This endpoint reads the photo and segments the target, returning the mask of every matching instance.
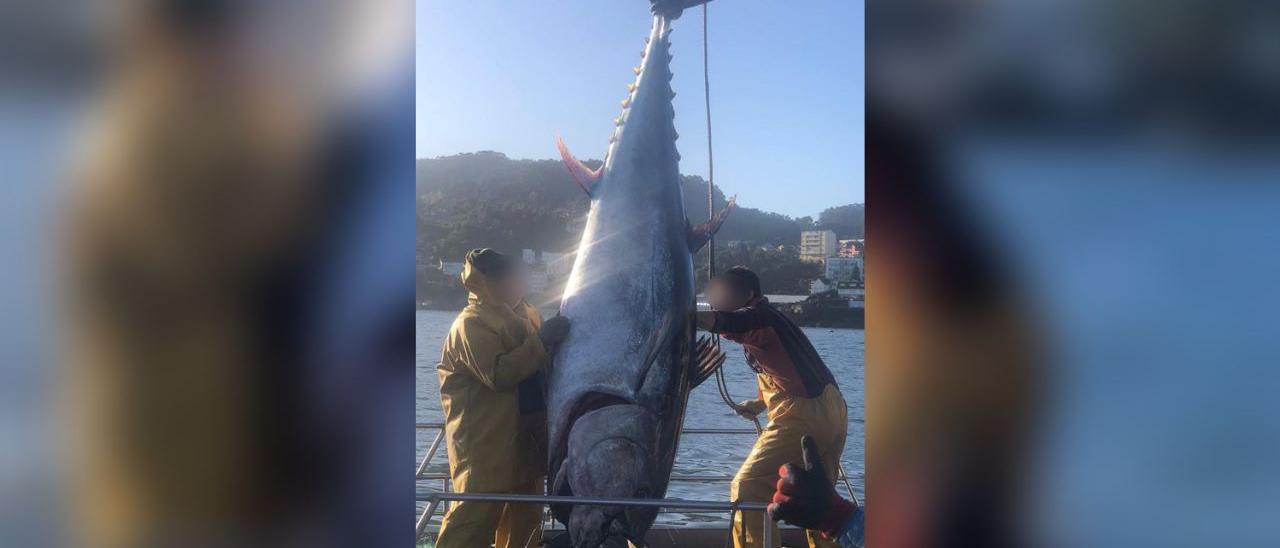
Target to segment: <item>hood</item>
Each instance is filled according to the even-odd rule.
[[[489,253],[497,253],[487,249],[485,250],[473,250],[466,255],[461,275],[462,284],[469,292],[468,303],[473,304],[493,304],[497,303],[493,281],[490,276],[484,273],[476,265],[477,260],[484,260],[483,256]]]

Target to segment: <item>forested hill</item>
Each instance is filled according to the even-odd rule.
[[[513,253],[525,248],[555,251],[568,250],[577,244],[587,212],[588,199],[574,183],[559,160],[513,160],[498,152],[478,152],[434,159],[419,159],[416,167],[418,250],[420,258],[459,258],[469,249],[482,245]],[[795,218],[741,206],[730,215],[717,237],[718,242],[741,241],[777,245],[797,246],[801,230],[833,229],[840,238],[860,238],[863,234],[863,204],[851,204],[825,210],[816,221],[808,217]],[[706,182],[700,176],[684,176],[682,183],[690,220],[695,224],[706,220]],[[725,204],[725,197],[717,187],[714,198],[717,210]],[[599,166],[600,161],[586,161],[592,168]]]

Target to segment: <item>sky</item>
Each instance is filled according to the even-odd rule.
[[[613,125],[651,23],[647,0],[470,0],[466,1],[416,0],[416,153],[420,159],[491,149],[522,160],[559,158],[554,141],[560,135],[578,158],[601,158]],[[790,215],[816,217],[826,207],[863,202],[864,2],[849,0],[811,0],[783,3],[776,0],[717,0],[709,3],[711,104],[717,186],[746,206]],[[672,42],[676,121],[682,173],[708,177],[704,100],[701,8],[693,8],[673,24]]]

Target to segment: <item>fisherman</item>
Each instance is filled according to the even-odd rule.
[[[745,266],[735,266],[713,280],[708,289],[708,299],[714,311],[697,311],[697,324],[701,329],[720,334],[743,346],[748,363],[757,374],[758,399],[741,402],[739,414],[752,418],[767,410],[769,422],[731,483],[730,496],[733,501],[767,502],[772,498],[781,465],[801,460],[801,439],[806,433],[812,437],[828,478],[835,478],[847,431],[847,407],[832,374],[800,328],[786,316],[771,306],[762,292],[758,276]],[[766,521],[760,513],[740,512],[735,515],[733,527],[735,546],[760,546]],[[820,534],[810,531],[808,535],[810,546],[836,546]]]
[[[444,344],[438,374],[450,469],[455,492],[543,494],[546,456],[546,424],[543,371],[549,365],[551,350],[568,335],[568,319],[558,316],[543,323],[535,308],[525,302],[526,280],[520,264],[512,258],[490,249],[476,249],[467,253],[461,280],[470,293],[468,305],[456,318]],[[435,545],[441,548],[508,547],[533,547],[541,544],[541,507],[530,504],[455,502],[445,516]]]

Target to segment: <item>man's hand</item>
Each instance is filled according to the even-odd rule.
[[[538,335],[545,346],[549,348],[563,342],[567,336],[569,331],[569,320],[563,316],[555,316],[545,321],[539,330]]]
[[[705,330],[712,330],[715,325],[716,312],[712,311],[695,311],[695,321],[698,328]]]
[[[744,400],[738,404],[738,409],[735,411],[741,416],[748,419],[753,419],[766,410],[767,406],[763,400]]]
[[[842,527],[857,508],[857,504],[844,499],[837,494],[832,480],[828,478],[818,453],[816,444],[810,436],[803,436],[801,441],[803,465],[785,464],[779,470],[780,475],[772,501],[767,510],[770,517],[800,527],[821,532],[829,537],[838,535]]]

